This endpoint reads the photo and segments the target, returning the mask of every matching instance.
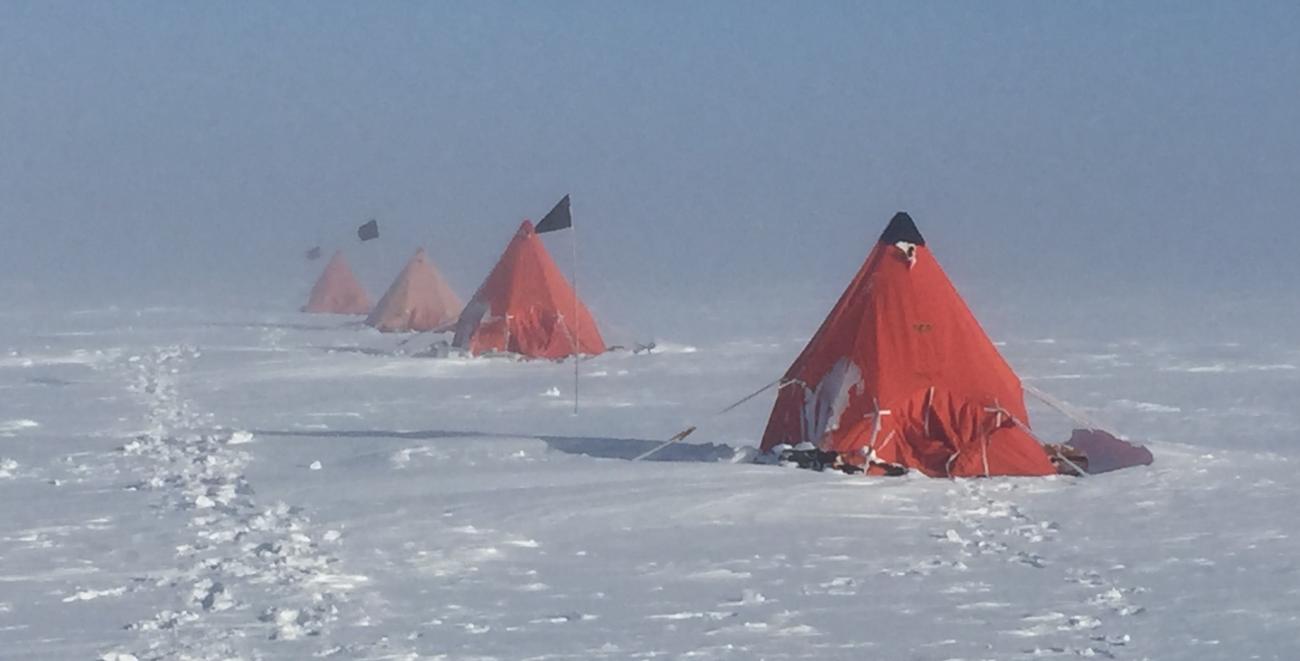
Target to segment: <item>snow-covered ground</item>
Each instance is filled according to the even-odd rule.
[[[583,363],[582,415],[573,416],[570,364],[420,358],[390,353],[399,340],[335,319],[212,310],[109,308],[47,314],[6,313],[0,333],[0,659],[369,658],[994,659],[1085,656],[1127,659],[1292,659],[1300,647],[1300,482],[1295,475],[1300,444],[1300,344],[1135,338],[1003,337],[1003,350],[1024,378],[1154,448],[1155,466],[1089,478],[946,480],[851,477],[732,462],[762,432],[770,394],[718,418],[709,414],[779,376],[813,328],[774,333],[738,328],[731,339],[661,344],[654,354],[613,353]],[[701,430],[655,462],[627,460],[694,422]],[[1065,438],[1068,422],[1035,408],[1035,426],[1049,438]]]

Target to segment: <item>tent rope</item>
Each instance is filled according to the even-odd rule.
[[[1111,433],[1104,426],[1075,407],[1055,397],[1032,385],[1022,383],[1023,391],[1047,406],[1060,413],[1087,430]],[[1078,466],[1063,456],[1057,454],[1060,458],[1076,470],[1080,470]],[[1087,474],[1084,470],[1080,474]]]
[[[1022,390],[1049,407],[1064,415],[1072,421],[1090,430],[1101,430],[1105,428],[1078,409],[1032,385],[1022,383]]]
[[[794,383],[802,383],[796,379],[787,380],[780,378],[747,395],[739,400],[707,416],[704,421],[713,419],[729,412],[776,386],[778,390]],[[697,430],[699,424],[690,426],[674,435],[657,446],[636,457],[631,461],[641,461],[684,439]]]
[[[1016,426],[1045,448],[1050,448],[1049,444],[1046,443],[1027,425],[1010,412],[998,405],[995,406],[1001,414],[1005,414]],[[1063,454],[1058,451],[1052,450],[1052,454],[1078,472],[1080,476],[1091,477],[1091,474],[1082,468]]]

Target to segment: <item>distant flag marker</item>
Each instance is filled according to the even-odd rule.
[[[570,204],[570,197],[567,193],[534,228],[534,233],[539,234],[566,229],[573,227]],[[572,312],[573,333],[575,337],[581,337],[579,301],[577,291],[578,252],[576,230],[571,235],[571,243],[573,251],[573,270],[570,279],[574,294],[574,308]],[[575,344],[573,348],[574,368],[574,414],[578,415],[579,405],[579,365],[581,358],[581,348]]]
[[[359,227],[357,231],[357,235],[362,242],[374,239],[379,237],[379,229],[377,221],[374,218]]]
[[[538,234],[570,228],[572,225],[572,219],[570,211],[570,196],[566,194],[544,218],[536,224],[534,231]]]

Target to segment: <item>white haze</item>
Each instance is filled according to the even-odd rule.
[[[288,2],[266,7],[163,3],[19,3],[0,7],[0,223],[0,273],[7,290],[45,299],[186,301],[201,296],[258,302],[296,298],[309,277],[298,255],[315,243],[347,243],[352,227],[373,215],[389,231],[364,277],[379,288],[416,244],[425,244],[462,293],[472,290],[522,217],[538,218],[562,193],[572,192],[588,292],[617,308],[629,297],[671,316],[676,299],[712,302],[797,287],[814,294],[841,287],[893,210],[909,209],[962,286],[1029,298],[1029,308],[1058,298],[1095,304],[1136,293],[1212,299],[1289,294],[1300,273],[1295,261],[1300,141],[1292,121],[1300,112],[1300,52],[1289,32],[1300,17],[1290,2],[1227,7],[1002,4],[756,5],[672,3],[611,6],[605,3],[368,5]],[[556,252],[567,257],[567,238],[556,237]]]
[[[457,658],[828,658],[999,659],[1086,656],[1128,659],[1289,658],[1300,635],[1294,466],[1300,446],[1300,228],[1300,129],[1300,6],[1286,2],[1222,3],[363,3],[286,1],[273,4],[2,2],[0,13],[0,658]],[[780,375],[825,316],[893,212],[909,210],[943,266],[1020,376],[1153,449],[1155,465],[1088,479],[868,480],[747,464],[772,404],[769,393],[720,418],[711,414]],[[658,342],[656,354],[609,353],[582,364],[582,415],[573,416],[570,363],[416,358],[422,343],[296,312],[324,263],[302,258],[308,247],[342,248],[374,297],[421,244],[464,299],[472,293],[523,218],[536,218],[570,192],[577,229],[544,237],[565,272],[579,241],[579,287],[610,343]],[[700,431],[656,462],[624,461],[692,423]],[[1051,441],[1067,437],[1070,421],[1031,403],[1034,428]],[[371,216],[381,221],[382,239],[358,245],[354,228]]]

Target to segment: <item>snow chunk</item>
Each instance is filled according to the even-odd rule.
[[[2,422],[0,422],[0,432],[14,432],[29,429],[40,428],[40,423],[30,419],[15,419]]]
[[[676,354],[692,354],[698,352],[698,348],[691,345],[686,345],[669,342],[655,342],[655,353]]]
[[[80,601],[90,601],[102,597],[119,596],[125,593],[126,587],[119,587],[105,590],[82,590],[63,598],[61,602],[70,603]]]
[[[1172,406],[1149,402],[1125,399],[1114,400],[1113,404],[1119,407],[1143,412],[1158,413],[1180,413],[1182,409],[1176,406]]]

